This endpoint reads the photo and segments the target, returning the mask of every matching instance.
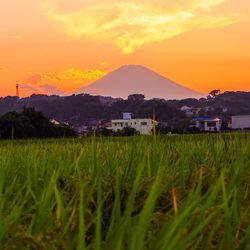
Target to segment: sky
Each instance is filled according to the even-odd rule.
[[[192,89],[205,93],[215,89],[234,91],[239,90],[250,92],[250,1],[245,0],[80,0],[0,0],[0,96],[15,95],[15,85],[20,83],[20,92],[23,97],[33,93],[54,94],[64,95],[70,94],[102,77],[123,65],[130,64],[138,64],[143,65],[174,81]]]

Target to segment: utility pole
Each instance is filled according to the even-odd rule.
[[[153,134],[155,137],[156,133],[156,119],[155,110],[155,106],[153,109]]]
[[[16,84],[16,95],[19,99],[20,98],[19,91],[19,84]]]

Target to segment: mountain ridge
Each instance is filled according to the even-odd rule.
[[[146,99],[158,98],[167,99],[175,99],[196,98],[200,98],[205,96],[205,94],[199,92],[191,89],[173,81],[142,65],[127,64],[129,65],[123,65],[100,79],[85,87],[80,88],[76,93],[86,93],[96,95],[108,96],[126,98],[128,95],[136,93],[143,94],[145,95]]]

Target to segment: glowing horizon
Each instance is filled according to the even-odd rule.
[[[248,31],[250,27],[250,4],[243,0],[158,0],[154,1],[150,0],[94,0],[90,1],[82,0],[74,0],[70,1],[62,0],[27,0],[21,3],[17,0],[8,1],[3,0],[0,6],[0,21],[5,24],[0,35],[1,52],[0,67],[0,96],[15,95],[15,83],[21,83],[21,94],[25,96],[34,93],[50,93],[67,94],[77,90],[104,76],[124,64],[141,64],[178,83],[195,90],[206,93],[213,89],[250,91],[250,74],[248,73],[250,65],[250,35]]]

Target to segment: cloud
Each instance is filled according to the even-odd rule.
[[[39,86],[41,90],[42,90],[50,94],[55,95],[65,95],[65,92],[61,90],[60,91],[57,87],[49,85],[43,85]]]
[[[96,40],[108,41],[115,44],[121,49],[122,53],[127,54],[131,53],[145,44],[159,42],[189,31],[196,30],[223,27],[236,23],[242,20],[241,16],[233,13],[229,13],[222,15],[216,15],[213,10],[217,6],[230,0],[180,0],[176,1],[172,0],[146,0],[142,2],[141,0],[98,0],[86,1],[74,0],[70,1],[72,7],[75,4],[78,8],[69,8],[69,1],[67,6],[65,0],[46,0],[43,4],[43,9],[48,17],[59,25],[70,38],[74,38],[87,37]]]
[[[19,84],[19,86],[22,90],[23,89],[29,90],[34,92],[38,92],[39,90],[37,87],[29,85],[30,84]]]
[[[86,84],[92,80],[96,80],[106,75],[108,72],[99,69],[85,70],[73,68],[69,68],[71,69],[67,69],[60,71],[51,72],[35,73],[29,72],[30,74],[26,81],[27,84],[20,85],[21,88],[37,93],[43,93],[59,95],[63,95],[68,92],[78,87]],[[59,85],[60,89],[57,87]]]
[[[39,83],[42,79],[42,76],[39,74],[33,74],[29,76],[27,80],[27,82],[32,83],[30,84],[35,84],[35,85]]]
[[[91,80],[95,80],[99,79],[107,74],[107,72],[103,70],[95,69],[89,70],[85,70],[73,68],[69,68],[71,69],[64,69],[66,70],[52,72],[38,73],[32,74],[28,77],[27,82],[33,85],[36,85],[42,82],[47,81],[51,81],[59,83],[60,82],[68,81],[68,80],[74,83],[81,83],[82,81]]]
[[[51,95],[65,95],[65,92],[61,90],[60,91],[57,87],[45,84],[45,85],[38,86],[34,86],[27,84],[21,84],[20,87],[22,89],[28,90],[34,93],[45,93]]]
[[[90,70],[84,70],[73,68],[69,69],[57,72],[53,72],[40,74],[38,75],[43,79],[54,80],[59,82],[63,81],[70,80],[76,83],[87,80],[96,80],[106,75],[108,73],[106,72],[98,69]]]

